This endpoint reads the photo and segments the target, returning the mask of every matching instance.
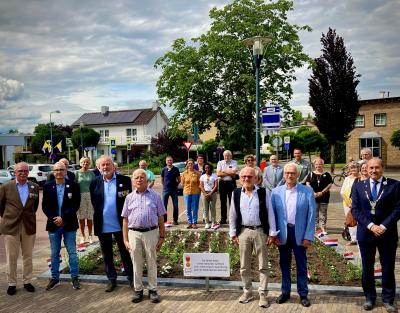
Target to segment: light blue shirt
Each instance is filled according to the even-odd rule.
[[[21,201],[24,207],[25,206],[27,199],[29,195],[29,190],[27,181],[26,183],[22,185],[16,179],[16,184]]]
[[[117,193],[117,188],[116,177],[115,172],[111,180],[103,180],[104,188],[104,199],[103,218],[103,222],[102,233],[108,233],[121,231],[121,228],[117,211],[116,197]]]
[[[63,202],[65,187],[65,183],[61,184],[56,184],[57,194],[58,204],[59,212],[59,216],[62,216],[61,210]]]

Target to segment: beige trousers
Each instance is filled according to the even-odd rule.
[[[156,246],[158,242],[159,238],[159,228],[146,232],[141,232],[129,230],[128,237],[131,249],[131,257],[133,262],[134,278],[134,285],[135,291],[139,291],[143,290],[143,284],[142,279],[143,275],[144,255],[145,255],[147,267],[148,287],[149,290],[156,290],[157,284],[157,261]]]
[[[251,261],[253,250],[255,251],[256,256],[258,259],[259,268],[260,282],[259,292],[267,292],[268,280],[269,271],[267,266],[268,262],[268,252],[266,240],[267,236],[263,233],[263,229],[261,228],[254,230],[246,228],[243,228],[239,237],[240,266],[240,272],[245,291],[249,291],[252,289],[251,268]]]
[[[21,248],[23,260],[23,283],[26,284],[30,283],[32,279],[32,272],[33,268],[32,261],[32,255],[36,234],[30,235],[26,234],[25,228],[22,222],[20,228],[17,235],[4,235],[6,255],[7,261],[7,277],[9,286],[16,286],[17,282],[17,262],[19,255],[20,248]]]

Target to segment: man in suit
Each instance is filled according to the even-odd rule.
[[[265,188],[261,188],[256,187],[256,172],[254,168],[250,167],[244,167],[240,173],[240,178],[243,188],[238,188],[233,191],[233,200],[230,209],[230,236],[235,243],[239,246],[240,256],[240,272],[243,284],[243,294],[239,299],[239,303],[247,303],[253,298],[251,272],[251,260],[254,250],[258,259],[260,280],[259,295],[259,306],[265,308],[270,306],[267,299],[268,273],[268,256],[267,243],[272,243],[275,239],[269,236],[270,222],[275,223],[274,215],[268,216],[273,213],[270,204],[270,193]],[[270,235],[276,236],[276,232]],[[275,225],[270,226],[275,229]]]
[[[69,165],[69,161],[65,158],[63,158],[58,161],[61,162],[65,165],[65,166],[67,170],[65,173],[65,178],[69,179],[71,181],[75,181],[75,174],[72,172],[68,170]],[[54,181],[55,177],[54,173],[51,173],[48,177],[46,182]]]
[[[306,251],[314,238],[315,224],[315,215],[316,205],[312,189],[297,182],[299,174],[298,166],[293,163],[287,163],[284,168],[284,174],[285,184],[274,189],[271,196],[271,202],[276,222],[276,229],[273,229],[273,223],[271,223],[271,230],[279,232],[275,240],[280,252],[280,264],[282,275],[281,295],[277,298],[276,302],[280,304],[285,302],[290,299],[291,285],[291,266],[292,250],[293,250],[296,262],[297,272],[297,288],[300,298],[300,303],[305,307],[311,306],[308,297],[307,272],[307,260]]]
[[[100,170],[103,176],[99,176],[92,180],[90,187],[91,200],[94,210],[94,215],[93,219],[95,236],[98,236],[103,256],[106,275],[109,280],[105,292],[111,292],[116,288],[117,276],[113,258],[113,242],[113,236],[118,246],[124,268],[131,287],[133,287],[133,267],[131,257],[124,244],[122,230],[122,223],[123,219],[121,215],[126,196],[132,191],[132,184],[129,177],[115,173],[115,169],[112,158],[103,154],[98,160]]]
[[[60,284],[59,278],[60,252],[62,239],[63,239],[69,258],[69,264],[72,281],[72,285],[74,289],[80,289],[78,259],[76,249],[76,231],[78,228],[77,212],[80,206],[80,191],[79,184],[75,182],[65,178],[66,168],[63,162],[56,162],[52,170],[56,179],[44,185],[43,190],[42,209],[44,213],[48,218],[46,228],[49,236],[51,252],[51,273],[52,277],[47,285],[46,290],[51,290]]]
[[[383,170],[382,161],[377,158],[372,158],[368,162],[369,179],[357,183],[353,186],[352,197],[352,213],[354,217],[358,222],[357,232],[357,236],[362,262],[362,284],[366,300],[363,306],[365,310],[372,310],[375,304],[376,298],[376,294],[374,274],[374,269],[376,249],[378,249],[382,268],[382,300],[385,307],[388,312],[398,312],[394,306],[395,291],[396,291],[394,270],[398,238],[397,223],[400,217],[400,186],[398,181],[383,176]]]
[[[15,165],[15,173],[16,179],[8,182],[0,187],[0,234],[4,235],[7,264],[7,276],[8,284],[7,295],[13,295],[16,293],[17,275],[17,262],[20,248],[21,248],[23,259],[23,280],[24,288],[29,292],[34,292],[36,288],[31,284],[32,276],[32,253],[35,241],[36,227],[36,213],[39,202],[39,186],[32,182],[28,181],[29,168],[28,164],[22,162]]]
[[[284,183],[283,178],[283,167],[279,165],[278,157],[275,155],[271,155],[270,158],[270,165],[264,169],[263,178],[264,187],[270,191],[276,187],[281,185]]]
[[[311,171],[311,163],[304,159],[302,159],[302,152],[300,148],[295,148],[293,152],[294,158],[291,162],[295,164],[298,166],[299,177],[298,175],[298,180],[301,184],[305,184],[306,179],[308,175]]]

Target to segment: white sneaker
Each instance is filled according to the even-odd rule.
[[[92,244],[93,242],[93,236],[90,235],[89,238],[89,243]]]
[[[205,229],[209,229],[210,228],[210,224],[208,223],[205,224]]]
[[[253,297],[252,291],[244,291],[244,293],[240,296],[239,301],[239,303],[243,303],[243,304],[247,303],[254,298]]]
[[[269,307],[269,303],[267,299],[267,296],[265,292],[259,292],[259,307],[267,308]]]

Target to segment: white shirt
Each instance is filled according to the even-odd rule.
[[[204,188],[205,191],[208,192],[212,191],[212,190],[214,187],[215,181],[219,180],[218,179],[217,175],[213,173],[210,175],[204,174],[200,177],[200,181],[203,182]]]
[[[286,186],[285,197],[286,211],[287,219],[287,223],[295,225],[296,210],[297,198],[297,185],[289,189],[287,185]]]
[[[228,169],[235,170],[237,169],[237,163],[236,161],[231,159],[227,162],[224,160],[219,161],[217,164],[217,171],[223,171]],[[229,176],[223,176],[225,177],[221,177],[221,180],[227,181],[231,181],[233,177]]]

